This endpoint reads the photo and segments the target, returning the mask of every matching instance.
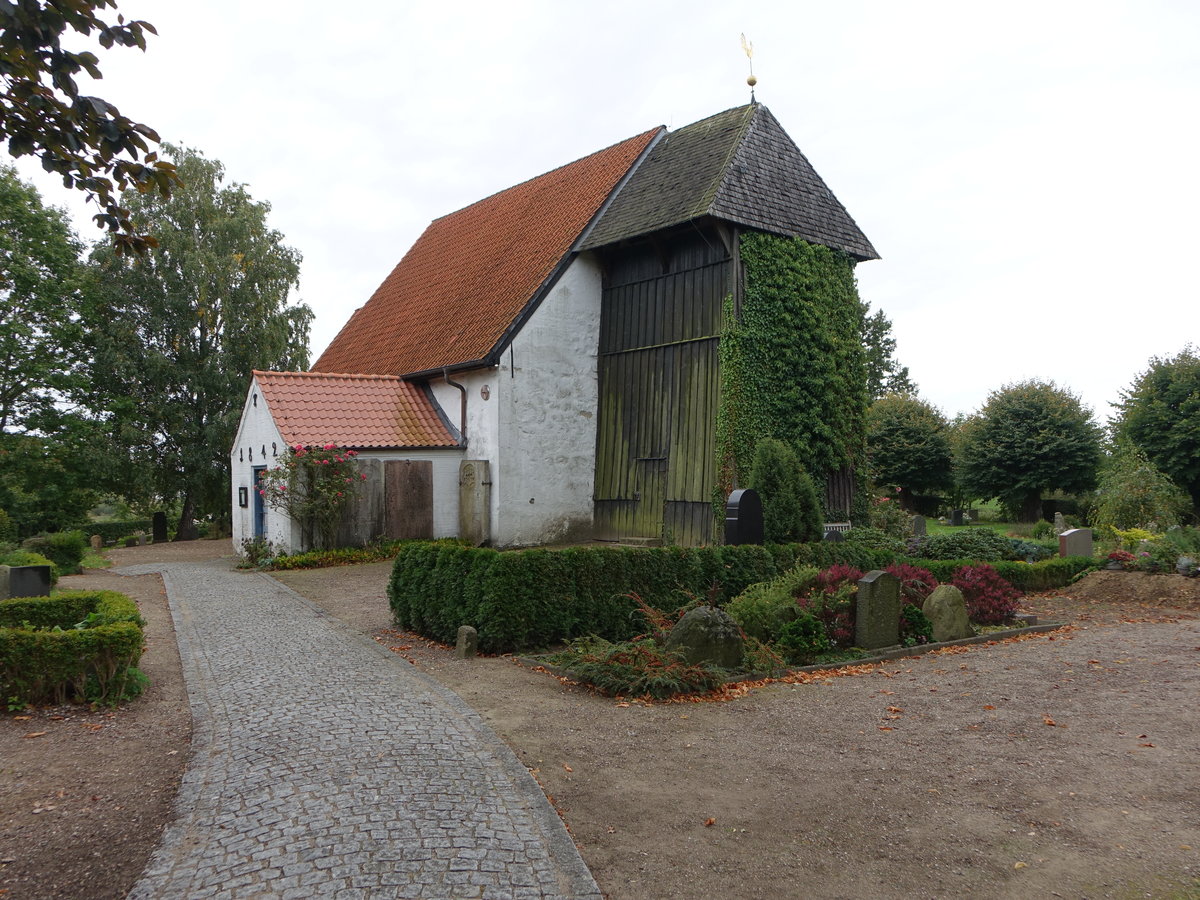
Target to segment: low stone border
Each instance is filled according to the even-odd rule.
[[[762,680],[771,677],[783,677],[791,673],[826,671],[854,666],[874,664],[898,659],[918,657],[939,649],[997,641],[1025,634],[1047,633],[1066,627],[1067,623],[1046,623],[1002,630],[951,641],[931,643],[885,650],[871,656],[836,662],[789,668],[781,676],[771,676],[760,673],[739,674],[726,679],[725,684]],[[532,668],[540,668],[554,676],[576,680],[570,671],[534,657],[516,656],[515,661]]]

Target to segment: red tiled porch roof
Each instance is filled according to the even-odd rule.
[[[434,221],[363,307],[359,308],[312,367],[313,371],[405,375],[484,359],[492,351],[571,248],[625,174],[662,128],[656,128],[508,189]]]
[[[437,411],[431,397],[423,387],[389,375],[330,374],[256,371],[254,374],[265,402],[286,443],[310,446],[331,443],[354,449],[458,447],[459,443]]]

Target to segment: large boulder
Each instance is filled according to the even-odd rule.
[[[970,624],[963,595],[959,589],[951,585],[940,585],[925,599],[922,610],[932,625],[933,641],[938,642],[956,640],[974,636],[974,630]]]
[[[673,628],[666,642],[666,648],[680,653],[691,664],[706,663],[729,669],[738,669],[743,662],[744,642],[739,626],[724,610],[710,606],[702,606],[687,612]]]

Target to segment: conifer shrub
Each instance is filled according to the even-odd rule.
[[[766,643],[771,643],[779,639],[782,628],[799,615],[798,599],[806,596],[817,584],[818,571],[815,567],[798,566],[769,581],[757,583],[748,587],[725,606],[726,611],[739,625],[748,636]]]
[[[793,449],[777,439],[765,438],[756,445],[748,485],[759,493],[763,508],[764,541],[774,543],[818,541],[822,538],[822,511],[810,477],[800,464]]]
[[[827,635],[825,625],[810,611],[801,611],[797,616],[783,626],[774,645],[776,650],[789,663],[802,666],[814,663],[819,656],[832,650],[833,646]]]

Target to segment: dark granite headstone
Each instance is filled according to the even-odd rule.
[[[950,524],[953,526],[964,526],[964,515],[965,511],[962,509],[954,509],[951,513],[951,519]]]
[[[42,597],[50,595],[51,579],[51,567],[42,565],[30,565],[26,566],[0,566],[0,599],[9,599],[21,597]]]
[[[165,512],[158,511],[153,514],[152,521],[152,527],[153,543],[158,544],[168,542],[168,533],[167,520]]]
[[[834,530],[832,529],[825,532],[823,539],[826,542],[844,542],[846,539],[845,533],[839,530]]]
[[[731,493],[727,502],[725,526],[725,545],[763,544],[763,515],[761,499],[754,489],[738,489]]]
[[[897,645],[899,641],[899,616],[901,607],[900,582],[896,576],[882,570],[873,570],[859,580],[856,607],[855,645],[864,649],[879,649]]]

